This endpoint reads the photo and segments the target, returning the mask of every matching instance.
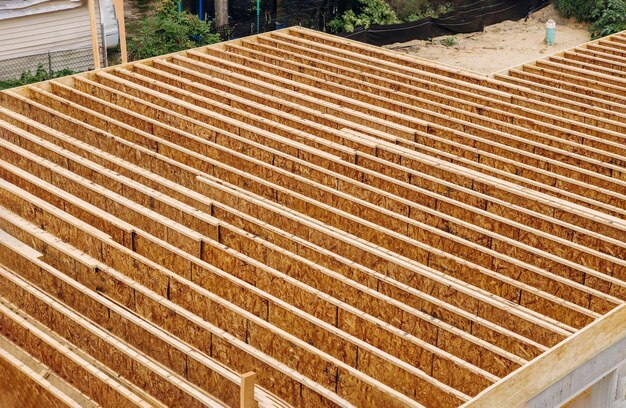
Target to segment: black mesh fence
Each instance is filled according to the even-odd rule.
[[[549,4],[551,0],[431,0],[429,1],[416,1],[410,4],[435,6],[442,5],[451,6],[452,11],[436,18],[427,18],[407,23],[387,25],[374,25],[366,29],[358,28],[352,33],[339,34],[351,39],[379,46],[418,39],[427,39],[444,35],[481,31],[486,26],[509,20],[515,20],[525,17],[532,11]],[[268,0],[259,0],[259,18],[256,17],[256,0],[231,0],[231,14],[228,25],[216,29],[224,40],[237,38],[291,26],[301,26],[322,31],[328,31],[330,21],[345,10],[359,7],[359,0],[284,0],[279,2]],[[407,3],[407,0],[397,0],[396,3]]]
[[[509,20],[518,20],[524,18],[531,12],[549,4],[551,0],[453,0],[453,11],[436,18],[426,18],[418,21],[400,24],[386,25],[373,25],[366,29],[360,28],[351,33],[342,35],[347,38],[366,43],[379,46],[419,39],[424,40],[440,36],[481,31],[487,26]]]

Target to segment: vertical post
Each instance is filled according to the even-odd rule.
[[[178,11],[179,13],[182,12],[182,0],[179,0],[178,3]]]
[[[203,0],[198,0],[198,16],[200,20],[204,21],[203,14]]]
[[[240,403],[240,408],[257,408],[258,404],[254,398],[254,393],[256,376],[256,372],[249,372],[242,375],[241,378]]]
[[[116,18],[118,22],[118,28],[120,47],[122,63],[126,64],[128,61],[127,48],[125,26],[125,21],[123,4],[123,0],[113,0],[113,2]]]
[[[94,69],[98,69],[101,67],[99,47],[98,40],[96,19],[95,10],[95,0],[88,0],[88,8],[90,25],[91,35],[92,49],[94,64]]]
[[[106,36],[104,26],[104,24],[100,24],[100,29],[102,42],[102,48],[103,62],[105,67],[108,67],[108,56],[107,51]]]
[[[48,52],[48,73],[50,78],[52,78],[53,73],[52,66],[51,52],[49,50]]]
[[[256,22],[257,28],[256,32],[259,33],[260,31],[260,0],[256,0]]]

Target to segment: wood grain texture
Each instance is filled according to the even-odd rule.
[[[98,402],[122,403],[126,398],[156,406],[390,406],[440,407],[549,404],[564,396],[563,378],[583,388],[605,374],[589,369],[618,355],[604,356],[621,342],[626,284],[626,35],[619,34],[487,77],[306,29],[295,27],[0,92],[0,262],[1,296],[20,309],[0,308],[0,317],[27,352],[37,355],[32,338],[47,345],[47,364],[60,378]],[[134,397],[114,392],[109,380],[91,375],[91,367],[105,367]],[[59,364],[63,340],[71,342],[82,359],[64,368]],[[41,394],[42,380],[12,364],[25,388]],[[44,397],[69,402],[51,388]],[[598,383],[608,390],[618,375]],[[241,380],[247,372],[254,381]]]

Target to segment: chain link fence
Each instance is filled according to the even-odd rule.
[[[71,49],[48,51],[37,54],[8,59],[0,60],[0,89],[11,87],[14,83],[23,82],[19,79],[31,78],[34,81],[40,81],[55,77],[62,76],[94,69],[94,63],[92,47],[90,46]],[[100,59],[100,66],[107,66],[108,57],[105,38],[102,26],[98,36]]]
[[[91,47],[61,51],[50,51],[46,53],[21,57],[0,61],[0,81],[5,81],[19,78],[23,73],[28,72],[35,73],[39,70],[43,70],[51,77],[58,73],[65,71],[78,72],[89,70],[94,68],[94,61]]]

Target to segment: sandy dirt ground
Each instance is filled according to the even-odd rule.
[[[527,62],[550,55],[581,44],[590,41],[588,27],[575,21],[561,18],[551,5],[529,16],[529,20],[509,21],[486,27],[483,32],[456,35],[456,45],[447,46],[440,43],[448,37],[441,37],[428,41],[417,40],[406,43],[394,44],[384,47],[442,63],[451,66],[485,74],[490,74],[520,65]],[[550,19],[557,21],[556,42],[554,46],[547,47],[545,43],[545,23]]]

